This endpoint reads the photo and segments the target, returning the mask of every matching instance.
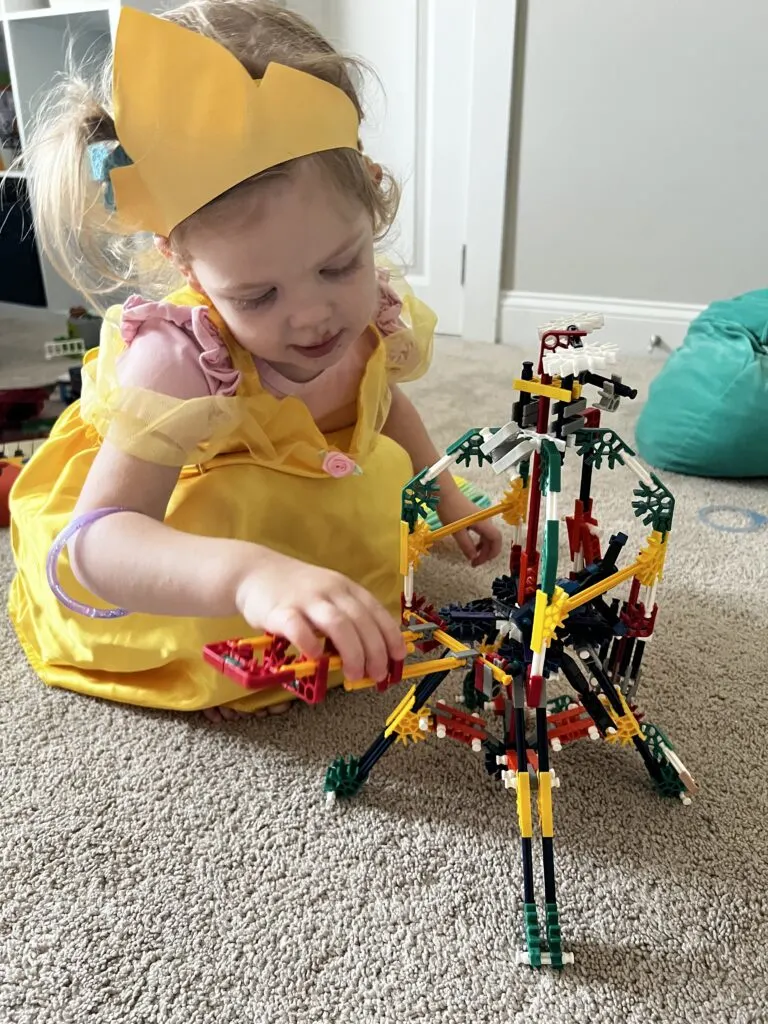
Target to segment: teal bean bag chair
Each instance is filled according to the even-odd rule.
[[[667,363],[651,386],[647,403],[642,410],[635,434],[639,453],[653,467],[687,474],[718,477],[745,477],[768,476],[768,290],[758,290],[727,300],[713,303],[692,322],[682,346],[669,356]]]

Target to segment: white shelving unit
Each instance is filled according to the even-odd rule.
[[[59,74],[64,71],[70,49],[77,60],[97,66],[110,51],[122,0],[0,0],[0,69],[9,71],[21,141],[22,156],[29,126],[46,94]],[[42,272],[48,309],[62,311],[82,302],[82,297],[61,278],[40,252]],[[127,5],[153,12],[167,7],[169,3],[152,0],[128,0]],[[23,179],[23,170],[14,172],[0,171],[0,179],[7,176]]]

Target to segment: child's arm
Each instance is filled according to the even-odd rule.
[[[383,428],[383,433],[401,445],[410,455],[415,473],[435,463],[440,457],[419,414],[411,402],[396,385],[391,385],[392,402],[388,418]],[[473,566],[479,566],[496,557],[501,549],[501,534],[495,525],[488,520],[473,525],[470,530],[479,536],[476,544],[469,535],[469,530],[463,530],[454,535],[461,550]],[[437,479],[440,489],[440,502],[437,510],[440,520],[447,525],[478,511],[471,500],[464,495],[455,483],[451,472],[447,469]]]
[[[389,658],[402,659],[405,653],[399,628],[383,607],[363,588],[342,575],[289,558],[263,546],[240,541],[191,535],[168,527],[162,521],[180,471],[133,459],[105,441],[86,480],[75,514],[112,506],[126,506],[134,511],[107,516],[78,532],[69,545],[73,569],[82,584],[107,602],[145,613],[208,617],[226,617],[240,613],[252,627],[283,635],[309,655],[320,655],[316,631],[330,637],[342,657],[348,678],[385,678]]]
[[[399,660],[406,655],[398,625],[369,592],[343,575],[290,558],[261,545],[229,539],[192,535],[168,527],[163,520],[180,471],[126,455],[105,439],[91,467],[74,513],[78,516],[103,507],[125,507],[133,510],[104,517],[77,532],[68,545],[73,570],[83,586],[106,601],[136,612],[199,617],[228,617],[240,613],[253,628],[283,635],[310,656],[320,654],[317,632],[329,637],[341,655],[348,678],[385,678],[390,657]],[[199,360],[182,359],[189,338],[177,327],[151,322],[143,325],[119,365],[120,384],[157,391],[183,400],[210,394],[207,379],[199,368]]]

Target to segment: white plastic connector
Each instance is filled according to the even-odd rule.
[[[550,746],[553,752],[560,752],[562,749],[562,744],[559,738],[556,737],[551,740]]]
[[[458,453],[451,455],[445,455],[440,459],[427,471],[422,479],[423,483],[430,482],[455,463]]]
[[[436,735],[438,739],[442,739],[446,737],[447,733],[446,728],[444,724],[439,724],[436,729]]]
[[[530,966],[530,958],[527,951],[517,951],[516,956],[516,961],[518,965],[522,964]],[[562,952],[562,963],[565,965],[572,965],[574,962],[574,953]],[[552,960],[549,953],[543,952],[540,955],[542,966],[552,966]]]
[[[635,458],[623,452],[622,458],[627,468],[634,471],[635,475],[649,487],[654,486],[650,472]]]
[[[414,591],[414,569],[412,563],[409,567],[409,571],[404,581],[404,598],[406,607],[410,608],[412,604]]]
[[[541,339],[546,333],[554,331],[566,331],[570,328],[574,327],[579,331],[591,333],[604,327],[604,316],[596,312],[584,312],[579,314],[575,314],[550,321],[539,327],[539,338]]]
[[[544,372],[554,376],[576,375],[584,371],[600,371],[616,364],[617,360],[617,345],[610,343],[600,343],[594,339],[582,339],[580,344],[571,344],[566,348],[560,348],[545,353],[543,359]]]
[[[479,738],[475,738],[472,740],[471,749],[475,752],[481,752],[482,748],[482,742]]]

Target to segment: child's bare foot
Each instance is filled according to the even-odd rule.
[[[290,708],[292,702],[285,702],[248,713],[240,712],[228,706],[222,706],[203,709],[203,713],[207,720],[214,723],[219,723],[223,721],[234,721],[252,717],[264,718],[270,715],[278,715],[287,712]]]

